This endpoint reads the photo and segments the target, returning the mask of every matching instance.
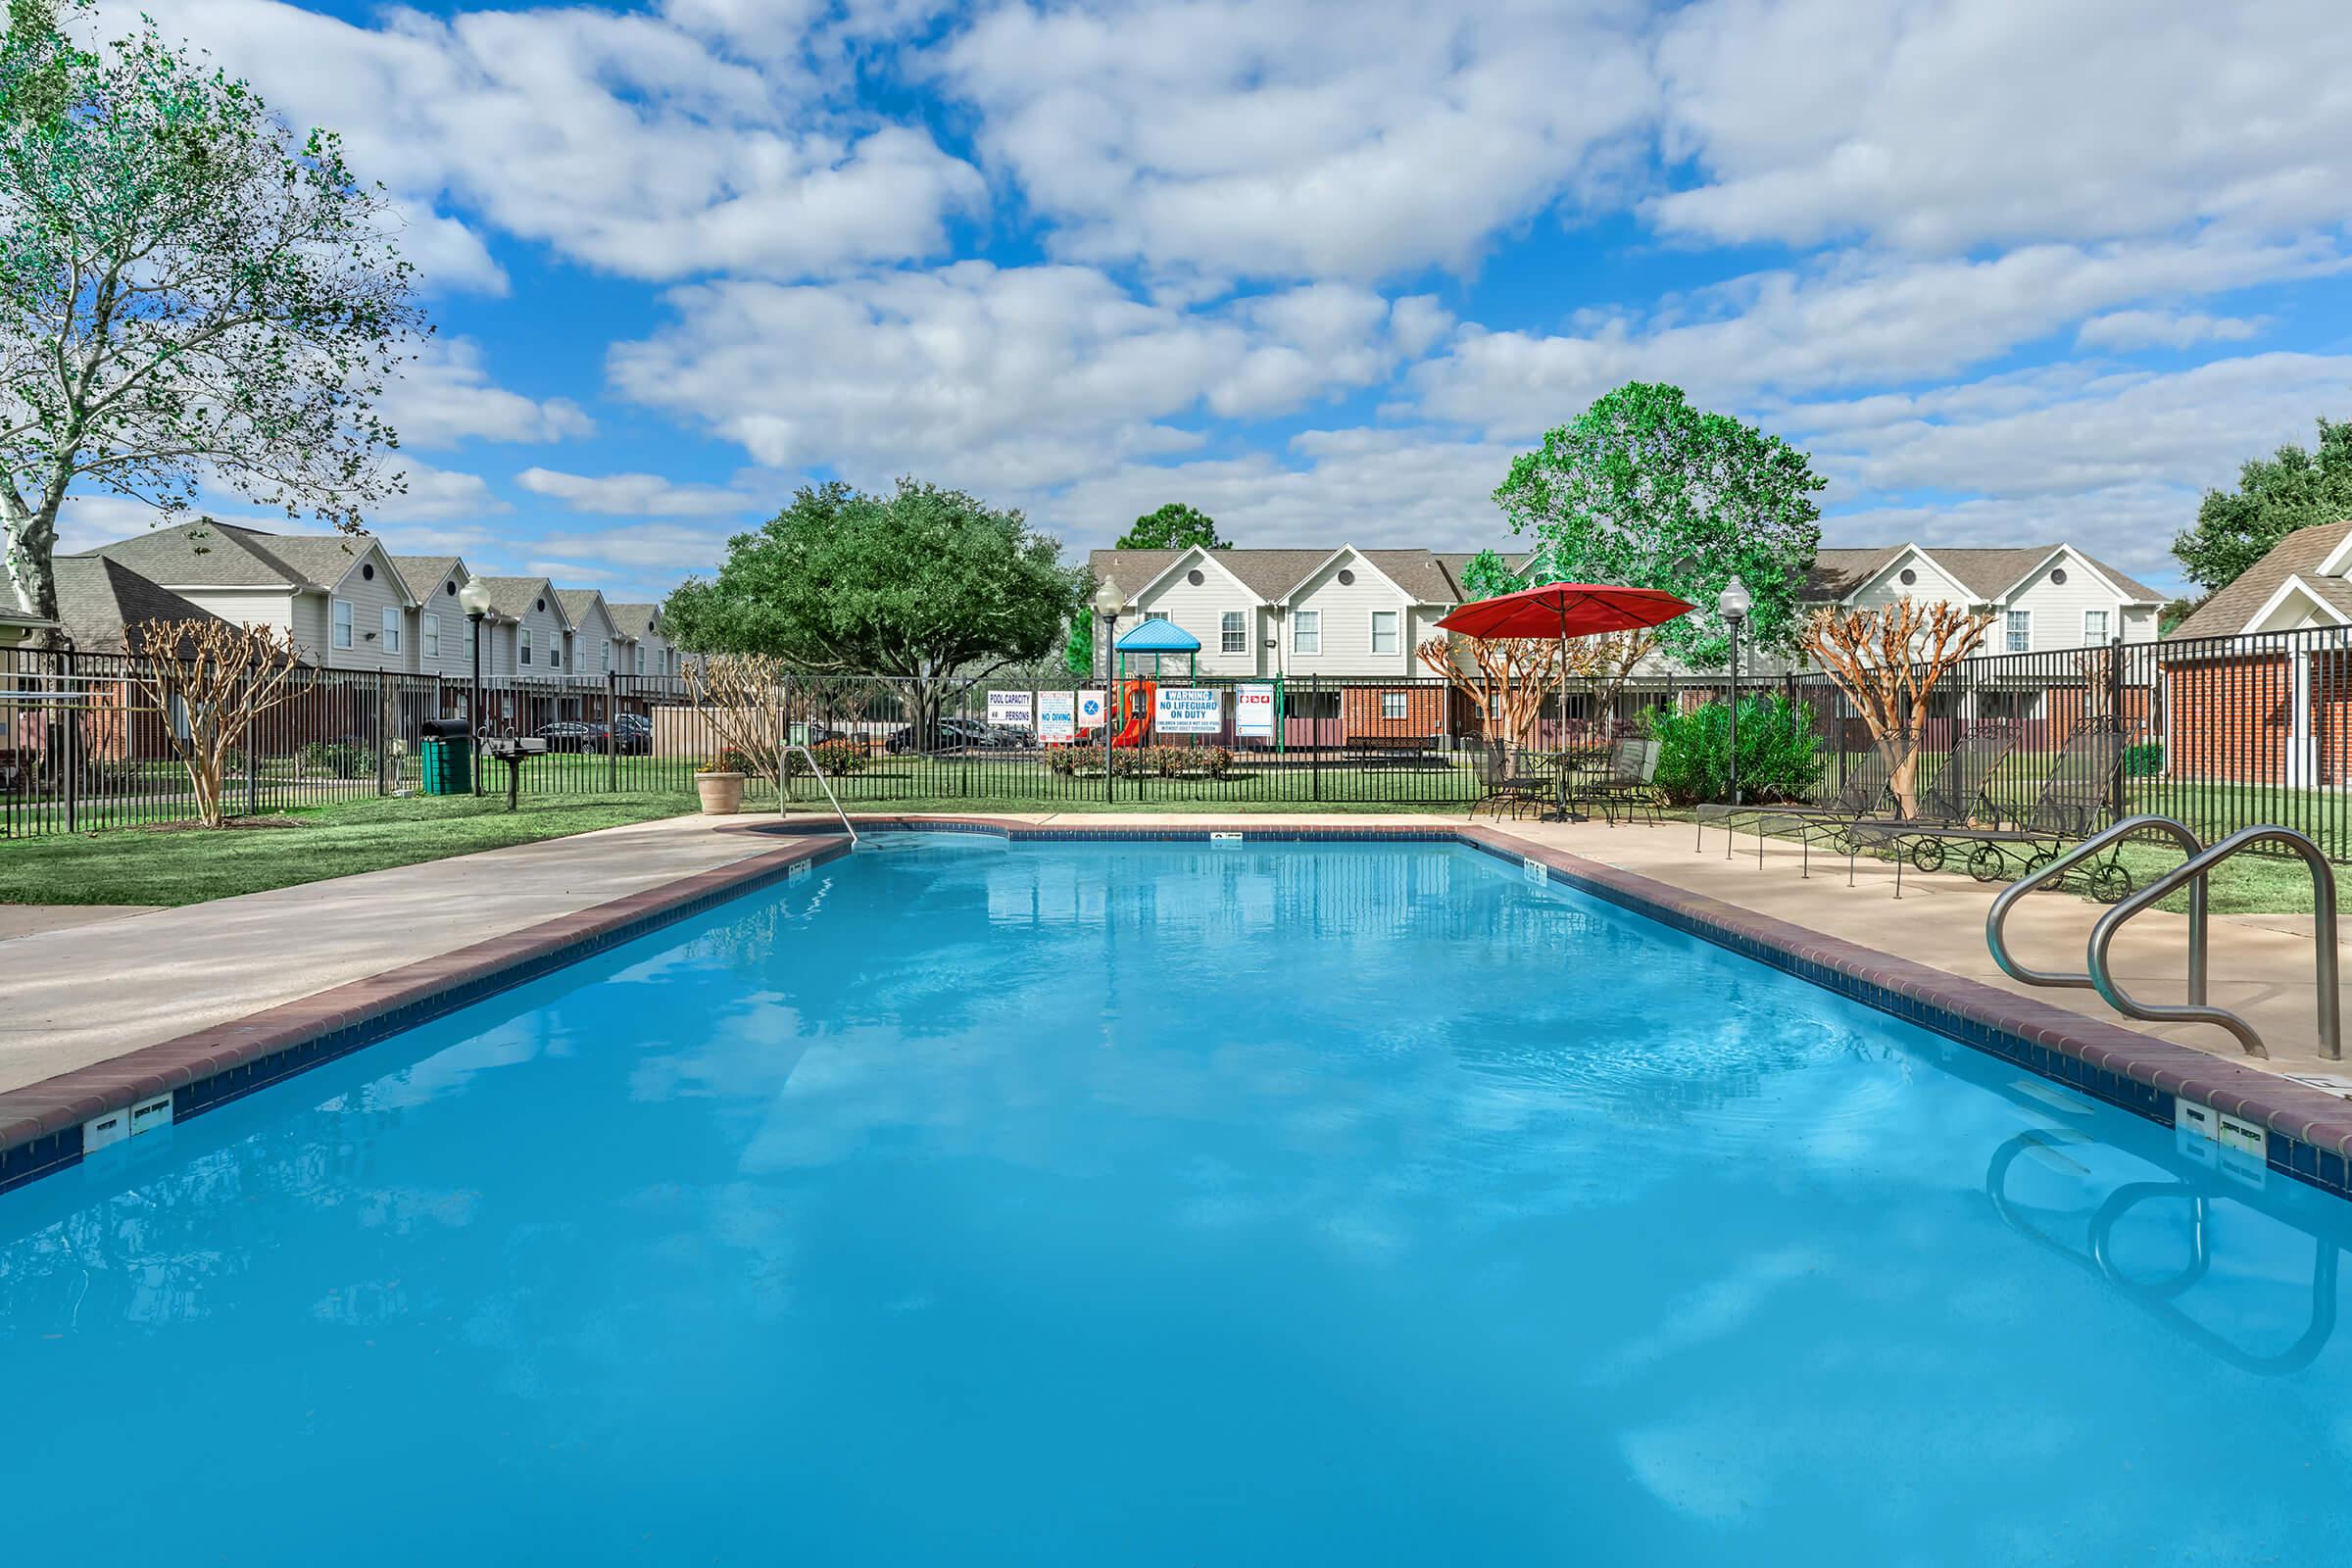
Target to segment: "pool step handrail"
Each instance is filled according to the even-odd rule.
[[[2017,961],[2005,941],[2005,920],[2021,899],[2132,835],[2153,832],[2173,838],[2192,863],[2206,851],[2202,841],[2184,824],[2171,817],[2149,814],[2124,819],[2085,839],[2055,859],[2012,883],[1995,898],[1986,917],[1986,941],[1995,963],[2011,977],[2032,986],[2102,990],[2090,966],[2080,972],[2043,971]],[[2191,881],[2187,995],[2190,1004],[2204,1004],[2207,995],[2208,894],[2205,874],[2199,871]]]
[[[859,843],[857,831],[841,806],[830,783],[808,745],[793,742],[785,748],[786,755],[797,751],[804,758],[848,835],[854,848]],[[786,793],[779,780],[779,817],[786,812]],[[788,767],[780,767],[780,774],[789,775]]]
[[[2255,825],[2232,833],[2119,903],[2098,920],[2088,940],[2088,969],[2100,996],[2119,1012],[2142,1022],[2210,1022],[2235,1035],[2247,1054],[2266,1058],[2270,1054],[2259,1033],[2242,1015],[2206,1004],[2201,988],[2192,992],[2187,1006],[2145,1003],[2134,999],[2116,982],[2107,959],[2116,935],[2132,918],[2185,884],[2193,887],[2192,900],[2201,906],[2206,880],[2214,868],[2247,850],[2266,844],[2289,849],[2303,860],[2313,876],[2318,1026],[2321,1054],[2333,1060],[2342,1057],[2341,1011],[2335,878],[2323,851],[2307,834],[2279,825]]]

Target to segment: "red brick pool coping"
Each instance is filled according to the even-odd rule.
[[[2339,1195],[2352,1196],[2352,1102],[2128,1029],[1484,826],[1219,822],[1071,826],[974,816],[910,815],[858,818],[861,831],[936,830],[1044,841],[1194,840],[1234,833],[1249,841],[1452,841],[1506,859],[1541,864],[1548,878],[1825,986],[2159,1122],[2173,1124],[2175,1096],[2183,1096],[2268,1129],[2268,1166]],[[172,1093],[176,1120],[200,1112],[788,876],[796,868],[849,853],[845,838],[795,843],[197,1031],[0,1095],[0,1192],[79,1161],[84,1122],[136,1102]],[[761,834],[781,829],[748,818],[737,830]]]
[[[848,854],[846,841],[820,839],[768,851],[201,1029],[0,1095],[0,1192],[80,1160],[82,1124],[107,1112],[165,1094],[174,1096],[174,1121],[226,1102],[788,876],[796,868]]]

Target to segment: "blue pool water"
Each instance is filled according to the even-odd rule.
[[[1010,846],[964,839],[890,842],[0,1199],[0,1546],[13,1561],[699,1561],[831,1564],[2085,1564],[2346,1561],[2352,1348],[2334,1328],[2346,1205],[2279,1178],[2218,1170],[2176,1153],[2173,1134],[1469,851],[1446,846]]]

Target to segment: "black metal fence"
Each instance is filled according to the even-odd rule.
[[[1492,724],[1476,700],[1438,677],[1239,679],[1175,676],[1043,688],[928,687],[883,677],[796,678],[777,693],[795,739],[808,745],[846,805],[875,808],[1148,807],[1158,804],[1465,809],[1484,793],[1484,738]],[[2112,718],[2129,732],[2109,809],[2176,815],[2208,839],[2251,822],[2279,822],[2310,834],[2336,859],[2352,858],[2352,629],[1987,656],[1960,662],[1938,684],[1921,741],[1927,771],[1968,725],[2002,721],[2019,737],[1993,785],[2002,805],[2023,811],[2074,727]],[[185,719],[146,703],[122,656],[0,652],[0,836],[13,838],[194,819],[195,800],[170,739]],[[469,681],[391,672],[302,670],[289,699],[260,718],[229,762],[229,808],[251,814],[419,791],[423,722],[470,714]],[[534,797],[651,792],[685,795],[721,747],[679,679],[617,675],[585,682],[495,680],[482,687],[483,727],[546,738],[551,750],[522,763],[520,790]],[[1613,693],[1580,680],[1546,704],[1526,743],[1548,749],[1599,744],[1638,725],[1644,711],[1722,698],[1727,676],[1640,676]],[[1744,678],[1741,689],[1775,689],[1808,709],[1832,768],[1841,772],[1869,747],[1868,728],[1844,694],[1817,670]],[[785,782],[788,794],[815,798],[797,757]],[[481,786],[503,793],[505,767],[481,765]]]

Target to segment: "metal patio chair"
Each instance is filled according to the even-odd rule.
[[[1596,807],[1613,827],[1619,808],[1630,817],[1638,811],[1645,814],[1652,823],[1656,821],[1655,776],[1662,748],[1660,743],[1636,736],[1615,741],[1598,767],[1568,775],[1563,800],[1565,808]]]

